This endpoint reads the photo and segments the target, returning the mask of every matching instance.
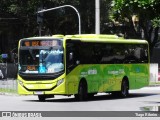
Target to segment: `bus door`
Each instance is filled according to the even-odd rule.
[[[75,91],[77,91],[76,88],[78,88],[78,77],[79,71],[78,73],[77,69],[75,69],[79,64],[78,54],[76,48],[76,43],[73,42],[75,41],[67,41],[66,46],[66,75],[67,73],[66,82],[68,94],[75,94]]]

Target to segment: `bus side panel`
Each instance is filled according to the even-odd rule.
[[[149,84],[149,65],[147,64],[138,64],[135,66],[136,76],[136,84],[135,88],[137,89],[142,87],[150,85]]]
[[[129,82],[129,89],[136,89],[141,88],[147,86],[148,86],[149,82],[149,65],[147,64],[127,64],[123,65],[116,65],[115,71],[119,71],[120,75],[117,75],[116,79],[118,79],[118,81],[122,81],[124,76],[126,76],[128,78]],[[124,69],[124,74],[122,74],[122,73]],[[116,89],[118,87],[117,85]]]
[[[131,65],[120,64],[116,64],[118,65],[115,65],[115,81],[116,81],[114,86],[114,90],[112,91],[120,91],[121,89],[121,85],[122,81],[125,76],[128,77],[132,76],[133,75],[135,74],[131,71]],[[134,80],[131,81],[133,81],[132,84],[134,84]]]
[[[66,93],[69,95],[73,94],[77,94],[78,92],[78,88],[79,80],[80,68],[81,70],[80,66],[77,66],[76,68],[71,71],[71,72],[66,75]]]
[[[127,77],[129,81],[129,85],[130,89],[131,89],[135,88],[136,84],[135,83],[135,79],[136,81],[135,75],[134,66],[130,64],[119,64],[113,65],[115,64],[109,65],[110,64],[104,66],[104,90],[105,92],[116,91],[120,91],[121,89],[121,83],[123,79],[126,76]]]
[[[129,88],[131,89],[135,89],[143,87],[148,85],[149,71],[148,73],[149,68],[147,64],[115,64],[117,65],[111,64],[108,64],[104,65],[80,65],[78,66],[66,76],[66,91],[68,91],[67,94],[76,94],[78,93],[78,89],[79,83],[82,78],[86,80],[87,81],[88,93],[107,92],[116,91],[120,91],[121,89],[121,83],[123,79],[126,76],[128,78],[129,82]],[[136,70],[139,68],[140,71]]]
[[[103,68],[104,80],[103,84],[104,82],[103,87],[103,91],[107,92],[108,91],[114,91],[114,87],[112,86],[114,86],[116,82],[115,75],[115,66],[113,63],[112,65],[108,64],[109,65],[104,65]]]
[[[94,65],[90,66],[90,64],[87,69],[88,74],[87,78],[88,84],[88,92],[91,93],[95,93],[100,92],[100,89],[99,89],[102,83],[103,77],[103,73],[101,67],[101,65]]]
[[[144,87],[148,85],[149,83],[149,68],[148,64],[124,64],[120,65],[120,63],[118,66],[118,63],[115,67],[115,78],[116,82],[114,83],[116,83],[114,87],[115,89],[113,90],[121,90],[121,81],[122,81],[124,76],[126,76],[128,78],[129,82],[129,89],[136,89]]]
[[[99,89],[100,84],[103,78],[103,74],[101,70],[100,65],[80,65],[78,66],[66,76],[66,89],[68,92],[68,94],[76,94],[78,93],[78,89],[80,80],[86,80],[87,83],[88,93],[97,93]]]
[[[134,64],[126,64],[124,65],[125,67],[125,76],[128,78],[129,82],[129,89],[134,89],[136,86],[136,82],[135,84],[136,79],[135,75],[136,77],[135,68]]]

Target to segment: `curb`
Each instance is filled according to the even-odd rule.
[[[156,84],[154,85],[150,85],[146,87],[160,87],[160,84]]]
[[[1,93],[0,91],[0,95],[13,96],[19,96],[17,92],[17,94],[15,93],[2,92]]]

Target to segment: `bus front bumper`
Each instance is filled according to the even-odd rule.
[[[66,94],[65,89],[65,84],[64,80],[62,81],[63,80],[56,81],[52,83],[37,83],[39,82],[35,83],[23,83],[23,82],[18,80],[18,94],[23,95],[37,95],[48,94],[52,94],[54,95],[59,94],[63,95],[61,94]]]

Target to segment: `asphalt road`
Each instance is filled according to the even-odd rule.
[[[112,115],[114,115],[114,111],[139,111],[137,112],[146,111],[160,111],[160,88],[159,86],[157,87],[147,87],[137,90],[132,90],[130,91],[130,95],[128,98],[122,99],[120,98],[116,98],[110,95],[106,94],[99,94],[92,99],[87,101],[81,102],[76,101],[73,96],[69,97],[63,96],[55,96],[55,98],[51,98],[46,100],[46,102],[39,102],[37,96],[23,96],[7,94],[4,95],[0,93],[0,111],[23,111],[21,112],[30,111],[81,111],[113,111]],[[149,119],[155,120],[159,120],[159,117],[152,117],[154,118],[148,117],[116,117],[112,116],[114,117],[83,117],[83,120],[107,120],[105,119],[114,120],[151,120]],[[50,117],[44,118],[9,118],[5,120],[15,120],[13,119],[20,120],[18,119],[29,120],[35,119],[42,120],[54,120],[52,119],[61,120],[82,120],[82,117],[53,117],[55,118]]]
[[[0,111],[143,111],[147,109],[148,111],[148,109],[152,111],[158,110],[160,105],[160,87],[147,87],[137,90],[132,90],[130,91],[130,95],[129,97],[124,99],[120,98],[116,98],[108,94],[99,94],[92,99],[87,101],[81,102],[76,101],[73,96],[69,97],[63,96],[55,96],[55,98],[51,98],[46,100],[46,102],[39,102],[37,96],[30,96],[8,95],[0,95]]]

